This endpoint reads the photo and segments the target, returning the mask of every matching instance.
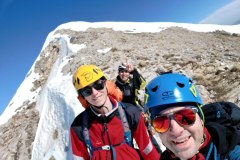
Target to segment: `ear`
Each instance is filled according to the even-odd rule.
[[[204,126],[204,121],[201,119],[202,126]]]
[[[88,103],[81,94],[80,96],[79,94],[78,99],[80,103],[81,103],[84,108],[87,108],[88,107]]]

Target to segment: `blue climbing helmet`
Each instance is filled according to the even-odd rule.
[[[184,75],[179,73],[166,72],[158,76],[152,80],[148,83],[145,89],[145,101],[144,110],[145,112],[149,111],[151,115],[151,119],[152,119],[158,114],[162,111],[166,109],[175,105],[183,104],[187,105],[187,104],[196,106],[200,110],[200,114],[201,118],[203,116],[200,107],[202,105],[202,101],[200,96],[194,84],[193,83],[192,79],[191,79]]]

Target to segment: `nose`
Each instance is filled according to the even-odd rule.
[[[176,120],[172,119],[170,121],[170,128],[169,129],[171,134],[175,136],[177,136],[181,135],[184,129],[183,127],[176,122]]]
[[[92,88],[92,95],[96,95],[98,92],[99,91],[94,88]]]

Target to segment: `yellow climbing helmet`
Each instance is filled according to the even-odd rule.
[[[83,88],[93,83],[103,77],[105,77],[101,69],[94,65],[81,65],[74,74],[73,77],[73,84],[76,90],[78,91],[78,90]]]

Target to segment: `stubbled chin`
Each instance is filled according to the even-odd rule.
[[[175,150],[174,153],[175,155],[181,159],[189,159],[193,157],[196,153],[195,148],[193,141],[193,137],[192,139],[191,137],[187,139],[183,142],[182,143],[178,142],[176,142],[178,143],[174,142],[171,144],[173,145]]]

